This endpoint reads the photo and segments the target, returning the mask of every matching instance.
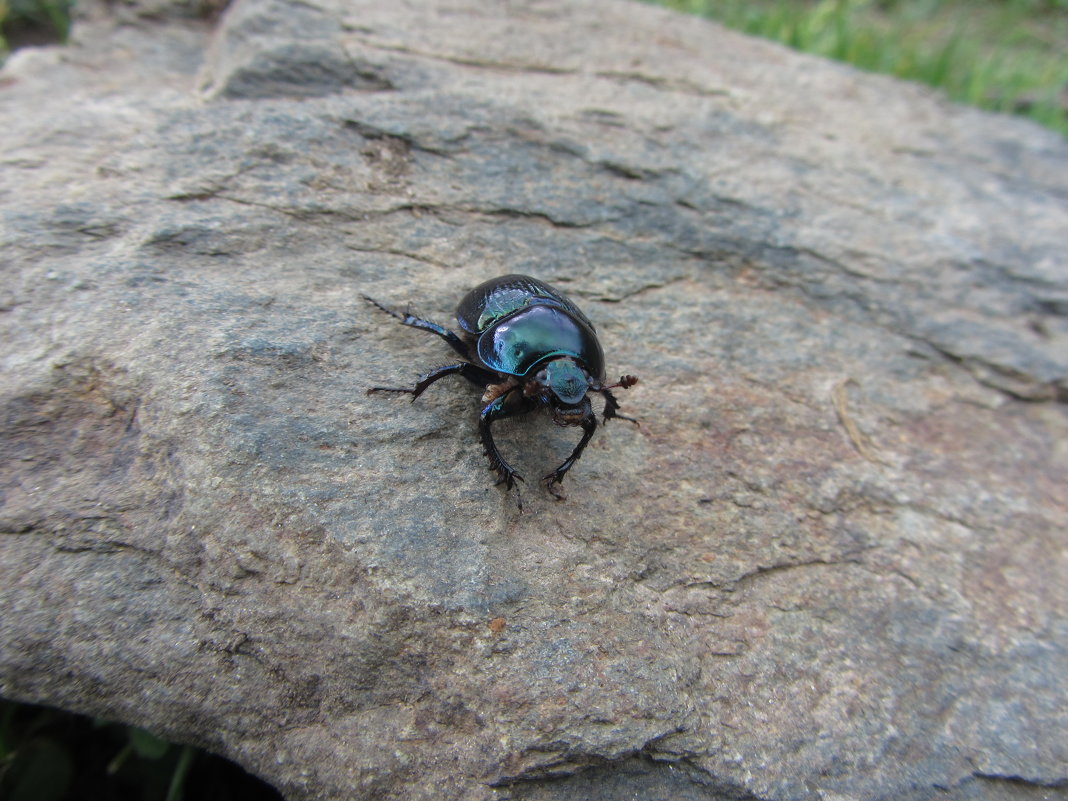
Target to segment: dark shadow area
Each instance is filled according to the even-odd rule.
[[[508,786],[513,801],[571,801],[576,798],[585,801],[615,801],[619,799],[640,799],[644,801],[756,801],[756,797],[743,788],[715,778],[691,767],[684,762],[660,762],[643,755],[636,755],[613,762],[593,766],[570,775],[539,780],[517,782]]]
[[[227,760],[192,747],[173,744],[135,727],[111,723],[51,708],[0,700],[0,797],[6,801],[179,801],[186,799],[210,801],[281,801],[282,796],[273,788]]]

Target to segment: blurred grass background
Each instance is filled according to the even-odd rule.
[[[71,0],[0,0],[0,61],[15,47],[62,42],[66,41],[69,32],[71,13]]]
[[[992,110],[1024,115],[1068,137],[1068,0],[799,0],[653,0],[676,10],[713,19],[733,29],[782,42],[790,47],[848,63],[868,71],[883,73],[933,86],[953,100]]]

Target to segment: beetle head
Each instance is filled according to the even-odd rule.
[[[590,401],[586,396],[591,387],[591,380],[588,374],[570,357],[560,357],[544,364],[528,383],[526,390],[527,395],[536,395],[550,407],[555,422],[561,425],[576,425],[581,423],[583,419],[592,413]]]

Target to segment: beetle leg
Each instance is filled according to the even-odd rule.
[[[547,486],[559,500],[563,498],[555,490],[553,485],[561,483],[564,476],[567,472],[577,461],[595,432],[597,425],[596,417],[592,410],[582,419],[583,436],[571,454],[563,463],[552,472],[542,478],[547,482]]]
[[[412,402],[432,384],[438,380],[447,376],[456,374],[462,376],[478,386],[483,387],[497,379],[495,375],[471,363],[463,362],[435,368],[420,377],[413,388],[372,387],[367,390],[368,395],[375,392],[386,392],[407,393],[412,395]]]
[[[505,484],[507,490],[516,489],[518,506],[522,509],[522,501],[516,481],[523,481],[522,476],[504,460],[496,446],[492,436],[491,427],[492,423],[498,420],[526,413],[536,406],[536,402],[526,398],[514,391],[510,391],[493,400],[483,408],[480,415],[479,428],[485,454],[489,460],[491,468],[498,474],[497,484]]]
[[[490,383],[485,386],[485,390],[481,400],[482,404],[487,404],[515,389],[520,386],[517,380],[514,376],[509,376],[505,381],[498,383]]]
[[[640,426],[640,422],[635,419],[618,413],[619,403],[611,392],[606,388],[601,388],[600,392],[605,398],[605,407],[603,412],[603,416],[605,423],[609,419],[616,418],[630,421]]]
[[[471,359],[467,344],[455,333],[435,323],[415,316],[407,312],[402,314],[386,307],[364,294],[363,299],[393,317],[401,321],[403,325],[431,332],[441,337],[458,353],[465,359]]]

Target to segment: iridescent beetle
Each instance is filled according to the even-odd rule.
[[[523,505],[516,482],[524,479],[503,459],[492,438],[491,424],[498,420],[527,413],[541,406],[548,407],[555,422],[561,426],[582,425],[583,437],[568,458],[544,478],[551,493],[561,498],[555,488],[581,455],[598,426],[588,392],[599,392],[605,397],[604,419],[618,418],[638,422],[618,413],[619,405],[610,389],[632,387],[639,379],[625,374],[616,384],[605,385],[604,355],[592,323],[568,297],[542,281],[523,275],[506,275],[482,283],[462,299],[455,314],[463,335],[407,313],[398,313],[365,296],[366,300],[406,325],[435,333],[444,339],[465,361],[438,367],[421,376],[413,388],[373,387],[367,392],[395,392],[411,394],[413,401],[434,382],[449,375],[459,374],[484,390],[479,429],[485,453],[498,477],[497,483],[516,489],[519,506]]]

